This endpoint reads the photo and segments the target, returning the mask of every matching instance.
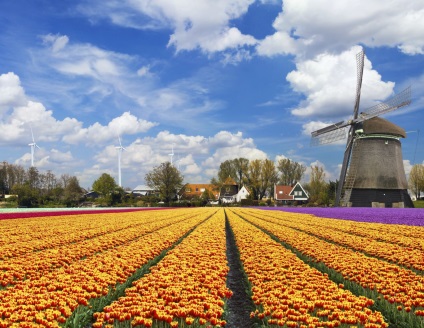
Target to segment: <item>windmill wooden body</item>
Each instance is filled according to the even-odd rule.
[[[347,142],[338,186],[336,194],[336,206],[371,207],[413,207],[413,204],[407,192],[407,183],[403,163],[400,139],[406,137],[404,129],[378,116],[410,104],[411,91],[409,87],[392,98],[368,109],[358,115],[364,63],[364,54],[363,50],[357,56],[357,79],[356,98],[352,120],[339,122],[319,130],[312,132],[312,145],[319,145],[337,141],[347,137]]]

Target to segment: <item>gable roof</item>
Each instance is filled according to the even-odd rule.
[[[291,191],[294,189],[290,186],[284,185],[275,185],[275,200],[293,200],[294,198],[292,194],[291,196]]]
[[[296,187],[299,187],[308,198],[309,196],[309,195],[302,186],[298,181],[293,187],[291,192],[289,193],[293,195],[295,194],[293,193],[295,189],[299,189]]]
[[[224,181],[224,185],[236,185],[238,184],[234,181],[235,180],[230,177],[230,176]]]
[[[218,189],[215,185],[211,184],[204,184],[200,183],[194,184],[186,183],[180,190],[179,194],[181,195],[190,196],[201,196],[205,190],[209,190],[211,192],[217,197],[219,193]]]

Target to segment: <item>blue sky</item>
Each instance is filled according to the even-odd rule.
[[[356,54],[364,47],[366,56],[360,109],[366,109],[411,85],[413,90],[412,105],[383,116],[410,132],[402,144],[406,174],[414,163],[423,163],[424,117],[424,1],[393,0],[387,8],[378,0],[357,1],[303,0],[276,1],[272,0],[60,0],[5,0],[0,2],[0,160],[30,167],[31,127],[38,147],[35,152],[35,166],[42,172],[50,170],[58,176],[63,173],[77,175],[82,187],[89,188],[102,173],[107,172],[118,180],[118,136],[127,150],[122,153],[122,186],[131,188],[144,183],[145,174],[160,163],[170,160],[170,152],[174,149],[173,161],[183,173],[186,182],[208,183],[216,174],[221,162],[238,157],[269,159],[289,158],[307,165],[322,165],[328,180],[338,179],[344,148],[344,144],[310,147],[310,132],[331,123],[349,118],[353,111],[356,82]]]

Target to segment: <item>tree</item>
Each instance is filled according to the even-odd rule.
[[[422,164],[417,164],[413,166],[409,175],[409,179],[408,181],[410,190],[416,195],[416,199],[418,199],[421,191],[424,191],[424,165]]]
[[[169,162],[165,162],[156,167],[145,175],[145,181],[148,186],[153,189],[158,191],[165,203],[169,203],[175,196],[178,190],[182,187],[183,183],[183,177],[177,168]]]
[[[249,164],[249,160],[245,158],[237,158],[233,160],[234,166],[234,168],[236,172],[236,174],[234,178],[239,187],[240,188],[241,188],[245,179],[246,173],[247,173]]]
[[[243,184],[245,179],[249,164],[249,160],[245,158],[237,158],[235,159],[227,160],[220,164],[220,167],[216,178],[211,179],[211,183],[221,187],[224,183],[228,177],[231,177],[237,184],[240,189]]]
[[[93,191],[97,192],[104,197],[110,196],[115,190],[117,187],[117,185],[113,177],[106,173],[104,173],[93,183],[92,187]],[[65,188],[67,188],[69,183],[70,183],[70,179],[69,179]]]
[[[297,182],[301,180],[306,170],[305,166],[297,162],[292,161],[289,159],[285,158],[278,161],[277,168],[280,174],[279,177],[279,183],[283,185],[292,186]]]
[[[268,159],[263,160],[255,159],[257,160],[250,161],[248,166],[248,170],[246,174],[247,183],[252,192],[252,199],[258,199],[256,198],[262,199],[266,192],[272,188],[273,184],[277,182],[277,175],[274,162]]]
[[[324,179],[325,179],[325,175],[324,170],[322,167],[316,165],[311,167],[310,181],[309,185],[310,201],[319,205],[326,204],[328,203],[328,199],[327,184]]]
[[[82,188],[81,188],[78,180],[77,177],[73,176],[67,180],[67,182],[66,186],[63,191],[64,197],[66,203],[71,206],[76,205],[81,197],[82,192]]]

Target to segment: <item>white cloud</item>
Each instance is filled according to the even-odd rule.
[[[300,103],[298,107],[292,110],[292,114],[296,116],[307,117],[311,116],[318,117],[345,117],[353,114],[357,81],[356,62],[355,56],[360,51],[360,47],[353,47],[349,50],[344,52],[339,55],[322,54],[313,59],[297,63],[295,71],[291,71],[287,76],[287,80],[291,83],[293,90],[306,96],[306,99]],[[377,100],[383,100],[392,94],[394,86],[394,82],[383,82],[380,75],[376,71],[372,69],[371,62],[365,57],[363,80],[361,95],[361,108],[368,108],[377,103]]]
[[[26,98],[24,90],[21,86],[19,76],[18,76],[12,72],[0,75],[0,114],[12,106],[15,106],[23,104],[26,102]]]
[[[314,56],[325,51],[338,52],[344,50],[354,44],[363,44],[370,47],[378,47],[382,46],[397,47],[406,54],[424,54],[424,37],[421,32],[424,28],[424,7],[421,1],[410,2],[406,3],[402,0],[392,0],[389,5],[382,6],[380,0],[361,0],[355,1],[341,0],[336,3],[330,0],[313,1],[309,0],[284,0],[281,12],[272,25],[275,30],[274,34],[265,38],[258,47],[258,52],[263,55],[292,54],[303,56]]]
[[[121,116],[115,118],[105,126],[97,122],[86,128],[79,127],[78,129],[74,129],[74,133],[64,136],[63,140],[68,143],[74,144],[79,143],[85,143],[89,145],[96,145],[99,143],[103,143],[110,140],[117,139],[118,136],[125,134],[133,134],[146,132],[153,127],[157,125],[157,123],[150,122],[136,117],[128,112],[124,112]]]
[[[240,157],[244,157],[248,159],[265,159],[268,155],[255,146],[252,139],[243,137],[241,133],[233,133],[226,131],[221,131],[210,137],[171,134],[167,131],[161,131],[154,137],[138,138],[131,143],[127,144],[124,137],[122,142],[127,151],[122,152],[122,158],[121,163],[124,185],[133,185],[144,183],[144,177],[152,168],[170,160],[170,155],[172,144],[174,148],[173,164],[182,172],[186,181],[208,183],[211,178],[216,175],[219,166],[224,160]],[[117,161],[118,157],[115,145],[109,145],[95,155],[96,167],[90,168],[90,172],[95,169],[100,171],[111,170],[113,176],[117,177]]]
[[[82,13],[94,19],[107,17],[115,24],[134,28],[147,29],[170,28],[174,31],[170,36],[168,45],[174,47],[177,52],[198,49],[206,53],[211,53],[248,46],[254,46],[257,42],[254,37],[242,34],[240,30],[231,25],[231,20],[239,18],[246,14],[250,6],[255,0],[199,0],[195,1],[187,0],[176,1],[172,0],[162,0],[152,1],[144,0],[134,1],[128,0],[124,1],[108,0],[107,1],[87,2],[79,7]]]

